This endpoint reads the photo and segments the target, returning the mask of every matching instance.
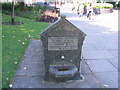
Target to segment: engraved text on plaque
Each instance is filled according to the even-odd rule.
[[[77,50],[78,48],[78,38],[76,37],[48,37],[48,50]]]

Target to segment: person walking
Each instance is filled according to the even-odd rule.
[[[87,9],[87,18],[89,18],[89,21],[91,19],[93,11],[92,4],[90,3],[89,7]]]
[[[75,9],[75,5],[73,5],[72,10],[74,13]]]
[[[81,4],[78,5],[77,14],[79,14],[80,18],[83,14],[84,12],[84,6]]]

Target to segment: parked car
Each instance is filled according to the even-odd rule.
[[[50,3],[44,2],[36,2],[38,3],[34,3],[34,5],[46,6],[50,6]]]

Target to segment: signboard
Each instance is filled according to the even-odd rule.
[[[48,50],[77,50],[78,48],[78,38],[76,37],[48,37]]]

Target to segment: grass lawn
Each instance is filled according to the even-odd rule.
[[[8,88],[10,83],[12,80],[14,76],[16,69],[17,69],[20,62],[24,53],[25,49],[27,46],[31,38],[32,39],[40,39],[40,34],[41,30],[48,26],[49,24],[50,23],[46,23],[33,21],[29,19],[19,17],[15,17],[16,22],[22,22],[25,24],[19,25],[2,25],[2,88]],[[2,22],[9,22],[11,21],[11,17],[8,15],[2,14]]]

